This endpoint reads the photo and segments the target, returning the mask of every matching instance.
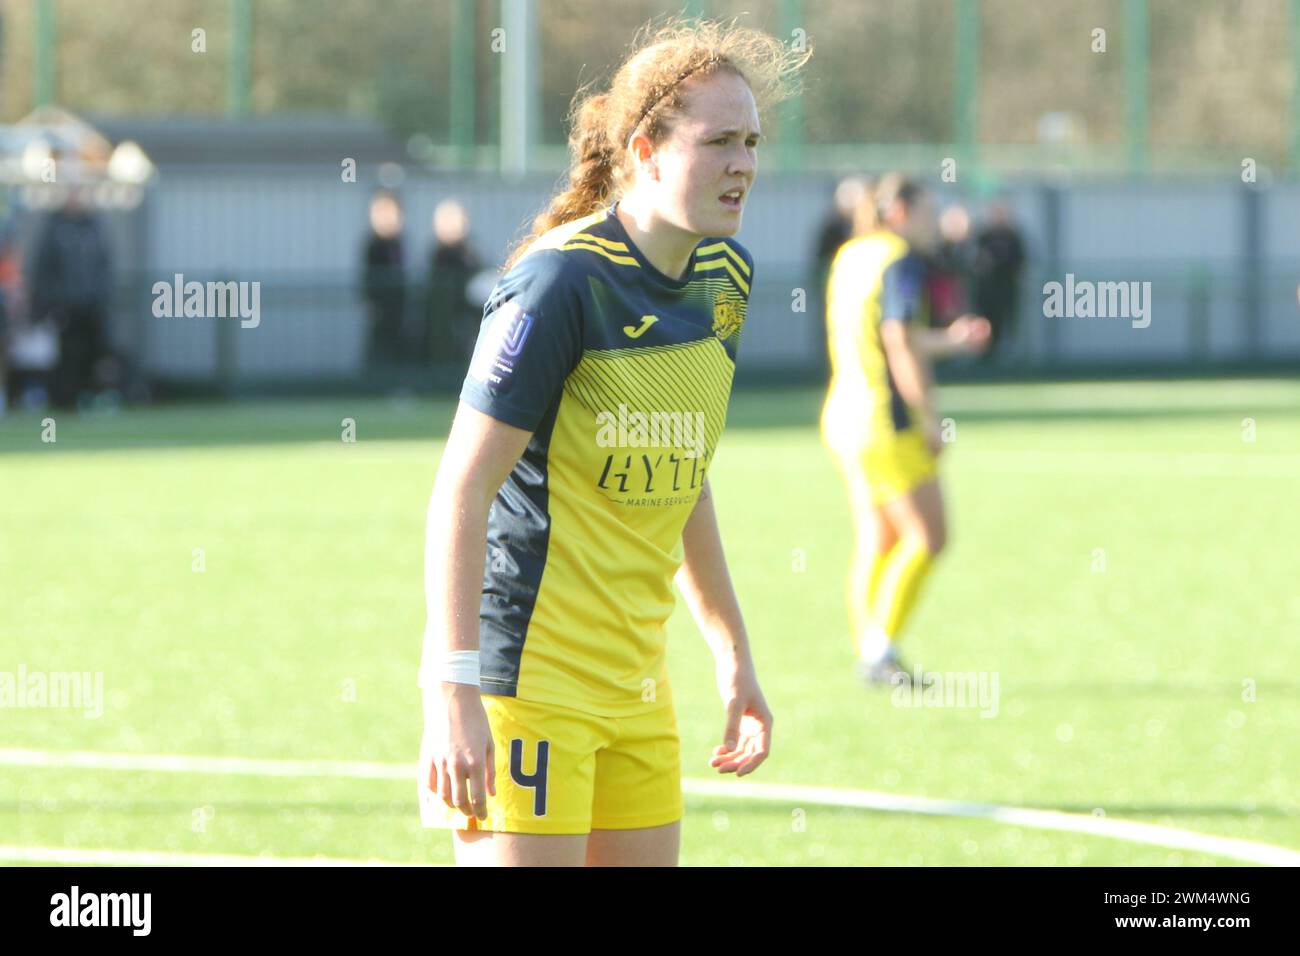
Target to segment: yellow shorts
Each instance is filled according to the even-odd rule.
[[[486,694],[481,697],[492,729],[496,763],[495,796],[487,796],[487,820],[468,817],[448,807],[423,779],[419,784],[421,819],[424,827],[519,833],[585,834],[594,829],[627,829],[660,826],[680,820],[683,815],[679,734],[672,702],[631,717],[602,717],[551,704]]]
[[[872,504],[877,506],[904,495],[937,476],[937,463],[920,429],[913,427],[898,430],[893,427],[887,406],[875,411],[863,410],[867,403],[841,394],[829,397],[823,407],[820,420],[821,437],[852,490],[863,489],[869,496]],[[862,495],[854,495],[856,500],[861,500]]]
[[[880,505],[897,498],[935,478],[937,474],[937,461],[930,451],[923,434],[916,428],[897,431],[890,429],[875,430],[861,444],[854,440],[845,441],[823,428],[823,439],[845,479],[851,486],[864,488],[873,505]]]
[[[925,437],[919,429],[906,429],[877,437],[865,446],[860,455],[860,461],[870,488],[873,504],[880,505],[899,497],[935,478],[937,471],[937,461],[927,445]]]

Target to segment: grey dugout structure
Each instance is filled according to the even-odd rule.
[[[1068,184],[1013,182],[1002,197],[1013,208],[1030,257],[1024,273],[1012,365],[1020,373],[1049,375],[1070,372],[1103,375],[1132,368],[1192,372],[1224,367],[1300,365],[1300,229],[1300,186],[1251,187],[1226,181],[1087,181]],[[336,164],[192,165],[165,169],[140,212],[138,261],[120,270],[113,339],[154,380],[231,389],[342,384],[362,377],[366,318],[359,294],[361,250],[374,171],[361,166],[356,183],[342,181]],[[756,277],[741,346],[740,381],[814,380],[824,368],[821,302],[812,260],[816,234],[829,209],[832,180],[827,176],[775,174],[761,178],[749,202],[739,238],[756,258]],[[430,250],[432,209],[442,198],[457,197],[471,214],[474,243],[488,262],[496,262],[555,186],[551,176],[507,181],[487,175],[408,171],[399,189],[406,220],[404,247],[408,279],[421,290]],[[154,315],[152,288],[159,282],[172,286],[178,274],[186,281],[260,283],[260,318],[256,325],[234,318]],[[1048,315],[1044,287],[1068,279],[1074,283],[1151,283],[1146,327],[1120,318]],[[942,190],[940,203],[963,201],[959,192]],[[978,223],[982,204],[969,204]]]

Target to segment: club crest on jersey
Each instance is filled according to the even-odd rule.
[[[721,340],[725,341],[735,334],[741,325],[744,317],[741,304],[733,300],[719,300],[714,304],[712,331]]]
[[[521,354],[534,323],[534,318],[519,307],[517,303],[510,301],[501,306],[493,316],[491,324],[478,345],[470,370],[473,376],[486,384],[497,385],[502,383],[513,373],[515,360]]]

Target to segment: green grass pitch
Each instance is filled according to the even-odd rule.
[[[811,390],[739,391],[711,474],[729,559],[776,724],[773,753],[751,782],[827,786],[1104,815],[1300,850],[1300,603],[1295,546],[1300,537],[1300,388],[1281,381],[969,386],[941,392],[957,436],[941,462],[953,538],[927,586],[902,646],[907,661],[928,671],[996,673],[1000,691],[994,716],[973,708],[908,708],[855,682],[841,586],[850,541],[843,490],[814,429],[820,396]],[[56,416],[56,442],[42,443],[40,416],[20,412],[0,421],[0,670],[103,672],[104,714],[94,719],[70,709],[0,708],[0,748],[414,762],[421,726],[415,674],[424,613],[421,582],[425,506],[452,406],[448,401],[339,400],[152,408],[107,416]],[[0,764],[0,845],[451,862],[449,834],[420,829],[412,785],[399,781],[36,768]],[[965,817],[939,817],[687,795],[683,864],[1229,864],[1224,856]],[[670,624],[670,658],[688,778],[717,778],[706,761],[723,728],[708,651],[681,605]],[[340,441],[342,418],[356,420],[356,443]]]

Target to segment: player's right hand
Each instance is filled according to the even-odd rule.
[[[925,423],[924,432],[926,443],[929,450],[933,456],[938,457],[945,447],[945,443],[943,439],[942,427],[937,421],[931,420]]]
[[[978,354],[987,348],[991,339],[991,324],[986,317],[970,314],[965,314],[953,320],[948,327],[948,333],[959,349],[969,354]]]
[[[432,791],[438,794],[447,806],[466,815],[485,820],[487,815],[486,799],[488,795],[495,796],[495,754],[490,725],[482,703],[479,688],[473,685],[444,683],[440,691],[426,698],[424,740],[422,744],[420,773]]]

